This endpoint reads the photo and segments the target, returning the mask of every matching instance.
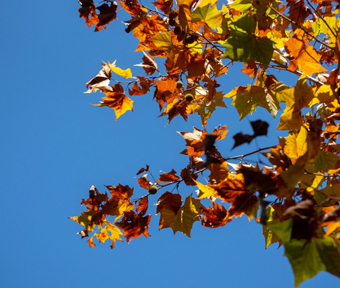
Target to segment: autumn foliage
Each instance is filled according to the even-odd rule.
[[[165,172],[154,179],[148,166],[130,173],[138,175],[138,185],[145,190],[146,196],[132,200],[133,188],[126,185],[107,186],[107,192],[100,192],[93,185],[89,191],[89,198],[81,200],[86,209],[79,216],[69,217],[85,228],[78,234],[88,238],[89,247],[95,247],[94,238],[103,243],[110,239],[111,248],[124,237],[128,242],[141,236],[149,237],[148,229],[152,215],[147,215],[149,201],[158,197],[154,213],[160,214],[159,229],[171,228],[174,233],[181,232],[189,237],[195,221],[205,227],[214,228],[223,226],[245,214],[250,220],[254,218],[262,227],[266,247],[275,243],[283,247],[295,274],[295,288],[321,271],[326,271],[340,278],[340,147],[338,143],[340,112],[339,96],[340,22],[338,1],[304,0],[288,0],[284,2],[273,0],[237,0],[220,3],[216,0],[158,0],[149,7],[142,5],[138,0],[106,1],[96,4],[91,0],[81,0],[79,12],[87,26],[99,31],[116,19],[118,13],[127,18],[124,23],[127,36],[139,39],[135,52],[141,54],[141,63],[135,63],[144,69],[144,75],[133,76],[131,69],[121,69],[114,63],[103,63],[100,72],[86,84],[88,94],[99,90],[103,93],[102,102],[95,106],[106,106],[115,110],[116,120],[129,110],[133,111],[133,97],[152,93],[160,109],[160,116],[167,116],[169,124],[175,117],[182,117],[186,122],[192,114],[198,113],[203,128],[180,133],[186,145],[181,153],[188,156],[188,166]],[[228,97],[242,119],[260,107],[266,109],[270,115],[280,117],[277,130],[288,131],[288,136],[278,138],[277,145],[262,148],[244,155],[224,158],[215,145],[216,141],[223,141],[228,131],[226,125],[218,127],[210,133],[204,129],[216,107],[225,108]],[[236,87],[226,93],[220,90],[219,76],[225,77],[233,62],[245,63],[242,72],[253,78],[252,84]],[[248,143],[259,137],[267,134],[268,123],[260,120],[251,122],[252,135],[233,130],[234,147]],[[268,71],[285,71],[296,75],[296,84],[291,88]],[[267,165],[244,165],[243,158],[256,153],[265,158]],[[190,195],[184,199],[179,188],[180,183],[198,188],[197,195]],[[117,75],[129,80],[109,85]],[[205,185],[198,177],[203,174],[208,176]],[[240,162],[236,165],[228,161],[235,159]],[[202,202],[206,203],[211,203],[210,207],[205,207]]]

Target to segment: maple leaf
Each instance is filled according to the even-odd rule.
[[[227,178],[223,181],[216,185],[208,185],[217,191],[218,196],[223,202],[227,202],[232,204],[228,211],[230,217],[234,216],[235,217],[241,216],[242,214],[246,214],[249,219],[256,217],[258,208],[258,199],[253,193],[248,191],[245,186],[245,182],[244,178],[242,174],[238,174],[234,176],[229,173]]]
[[[124,241],[119,237],[124,234],[114,225],[110,223],[107,221],[105,221],[105,227],[101,229],[99,234],[95,234],[100,243],[104,243],[105,245],[105,241],[110,239],[112,242],[111,249],[113,249],[117,240],[122,241]]]
[[[127,70],[122,70],[121,68],[117,67],[111,67],[111,70],[116,74],[127,79],[130,78],[131,78],[135,79],[136,78],[132,76],[132,72],[131,72],[130,68],[125,69]]]
[[[149,165],[146,165],[146,168],[142,168],[138,171],[136,175],[138,175],[142,173],[150,171],[149,170]]]
[[[186,185],[190,186],[194,186],[196,185],[194,181],[195,180],[198,178],[198,175],[194,173],[193,172],[190,168],[183,168],[180,175]]]
[[[175,182],[180,179],[179,177],[174,174],[178,173],[176,171],[172,169],[172,171],[168,173],[164,173],[160,175],[160,177],[157,181],[157,183],[162,183]]]
[[[100,12],[100,14],[98,14],[98,18],[99,22],[96,25],[95,32],[100,31],[103,26],[105,30],[106,28],[107,23],[108,24],[116,18],[117,3],[113,1],[110,1],[110,7],[109,5],[105,3],[98,7],[97,8]]]
[[[300,1],[288,1],[289,12],[289,17],[290,19],[298,24],[300,24],[304,22],[304,21],[311,13],[310,9],[307,9],[303,0],[298,0]],[[292,29],[296,29],[296,25],[292,25]]]
[[[294,88],[288,89],[284,89],[286,90],[280,92],[286,103],[286,107],[283,113],[280,118],[280,122],[277,129],[282,130],[291,130],[289,131],[299,130],[303,123],[304,122],[301,115],[301,109],[307,107],[314,97],[313,88],[308,85],[306,80],[306,76],[302,75],[297,82]]]
[[[275,165],[274,166],[273,168],[278,172],[282,172],[288,168],[291,164],[291,160],[290,159],[285,153],[283,149],[279,147],[275,147],[277,148],[272,148],[271,147],[270,152],[264,153],[261,154],[267,157],[271,164]]]
[[[86,20],[86,24],[88,27],[89,28],[93,25],[97,25],[97,24],[99,21],[98,16],[95,9],[95,5],[92,0],[83,0],[78,2],[81,4],[82,8],[79,9],[80,17],[82,17]]]
[[[223,100],[223,93],[220,91],[214,94],[211,98],[213,99],[209,100],[208,101],[209,96],[208,94],[204,95],[201,96],[199,102],[189,106],[188,109],[188,113],[191,114],[197,112],[201,117],[201,121],[203,126],[207,125],[207,120],[211,117],[212,113],[216,110],[216,107],[222,107],[227,108]]]
[[[202,208],[202,212],[203,216],[200,216],[202,224],[204,227],[215,228],[223,226],[225,226],[227,223],[232,221],[229,217],[228,213],[224,206],[218,204],[212,201],[212,208]]]
[[[124,215],[121,221],[116,223],[117,227],[118,227],[124,231],[127,242],[131,242],[130,241],[131,238],[135,239],[143,235],[147,238],[147,237],[152,236],[148,233],[148,229],[151,218],[151,215],[145,216],[140,216],[140,214],[136,214],[133,210],[128,212],[124,212]]]
[[[137,64],[134,66],[139,66],[143,68],[147,75],[152,75],[157,71],[159,71],[158,68],[157,64],[152,57],[147,54],[143,51],[142,51],[144,55],[142,58],[143,62],[142,64]]]
[[[253,18],[250,14],[245,14],[240,17],[229,25],[230,30],[230,34],[227,40],[223,44],[225,47],[225,52],[222,56],[222,58],[228,58],[235,61],[239,61],[247,63],[252,60],[258,61],[264,64],[265,68],[269,65],[274,49],[274,45],[273,41],[268,38],[259,38],[254,34],[255,30],[256,24]]]
[[[157,90],[156,88],[154,96],[159,105],[160,110],[162,109],[165,103],[171,104],[175,98],[174,94],[176,87],[176,83],[177,82],[172,79],[167,79],[163,80],[159,80],[155,81]]]
[[[181,101],[177,99],[174,99],[172,103],[168,104],[166,108],[164,110],[159,116],[160,117],[167,115],[168,115],[168,120],[169,120],[168,124],[170,124],[171,120],[178,115],[181,115],[186,122],[188,118],[186,110],[186,105],[185,101]]]
[[[252,113],[259,106],[264,108],[275,118],[278,111],[280,109],[279,102],[276,97],[276,87],[273,86],[273,90],[263,87],[252,85],[248,85],[248,87],[242,86],[237,87],[223,97],[233,98],[232,106],[233,104],[238,112],[241,120],[247,115]]]
[[[246,74],[250,77],[255,77],[257,73],[257,71],[258,69],[256,64],[255,61],[251,60],[253,61],[249,61],[241,71]]]
[[[151,3],[155,5],[155,7],[156,7],[162,11],[166,14],[169,15],[171,11],[171,9],[173,5],[173,0],[158,0],[154,2]]]
[[[114,66],[116,62],[112,63],[105,64],[107,63],[102,64],[102,68],[97,75],[88,82],[86,83],[86,87],[89,89],[84,93],[90,93],[95,92],[101,88],[105,89],[109,91],[113,88],[107,85],[110,83],[111,75],[111,71],[110,66]]]
[[[111,198],[102,206],[101,212],[105,214],[116,216],[116,220],[117,219],[124,215],[125,212],[132,210],[134,206],[130,201],[130,197],[131,197],[133,193],[133,189],[132,189],[128,186],[123,186],[120,184],[117,186],[106,186],[111,194]]]
[[[106,96],[102,98],[103,101],[99,104],[94,104],[92,105],[102,107],[106,106],[111,108],[115,110],[116,118],[116,120],[128,110],[133,111],[133,105],[134,101],[133,101],[128,97],[124,94],[124,90],[122,86],[119,84],[115,84],[115,85],[111,87],[111,91],[105,90],[102,88],[100,88],[101,90]]]
[[[172,41],[170,33],[166,32],[162,33],[157,34],[149,39],[155,46],[158,50],[160,50],[170,52],[173,48],[173,46]]]
[[[151,182],[147,180],[147,175],[143,175],[142,177],[138,178],[138,184],[143,188],[148,190],[152,184],[150,184]]]
[[[293,220],[291,219],[281,223],[270,225],[270,229],[280,238],[285,248],[285,255],[292,266],[295,278],[295,287],[297,287],[303,282],[315,276],[321,271],[326,271],[340,278],[340,261],[339,242],[329,236],[321,239],[313,238],[309,241],[303,240],[291,239],[291,235],[293,226]]]
[[[220,25],[223,19],[222,12],[217,10],[216,4],[211,7],[208,6],[210,5],[207,5],[203,7],[199,7],[192,12],[192,17],[191,21],[194,22],[201,22],[207,24],[210,28],[215,29],[217,29]]]
[[[200,202],[199,200],[195,199],[193,199],[191,193],[186,199],[184,204],[178,211],[172,222],[170,227],[173,229],[174,234],[178,232],[179,231],[186,235],[186,236],[190,237],[192,227],[194,222],[199,221],[199,215],[202,214],[202,210],[204,207]]]
[[[280,242],[280,238],[269,228],[271,224],[272,225],[280,222],[278,218],[275,213],[275,209],[271,206],[268,206],[265,211],[267,222],[266,220],[266,225],[263,225],[263,234],[265,238],[265,247],[266,249],[271,245],[275,243]],[[283,243],[279,244],[280,245]]]
[[[182,203],[182,198],[179,194],[175,194],[168,192],[166,192],[160,196],[157,202],[156,207],[157,207],[156,214],[161,214],[160,220],[159,223],[159,229],[167,228],[171,227],[172,224],[178,212],[181,207]]]

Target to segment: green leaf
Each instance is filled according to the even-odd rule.
[[[340,243],[331,237],[326,237],[322,239],[313,238],[309,241],[305,240],[290,239],[294,220],[290,219],[278,224],[270,225],[269,228],[280,238],[284,245],[285,249],[285,255],[288,259],[293,269],[295,280],[295,287],[297,287],[303,282],[315,276],[321,271],[326,271],[340,278]]]
[[[191,230],[194,222],[199,220],[198,214],[202,214],[201,209],[205,207],[201,204],[199,200],[195,199],[192,198],[192,195],[189,195],[186,199],[184,205],[179,210],[174,221],[171,225],[171,227],[173,230],[174,234],[179,231],[190,237]]]
[[[288,220],[277,224],[270,225],[269,227],[281,240],[283,244],[289,243],[291,237],[291,233],[293,225],[293,220],[291,219]]]
[[[223,95],[221,91],[218,92],[217,91],[212,101],[207,101],[206,97],[200,104],[194,104],[193,107],[194,112],[197,112],[201,117],[201,121],[203,126],[207,125],[206,124],[206,121],[210,118],[212,114],[216,109],[216,107],[223,107],[227,108],[223,100]]]
[[[314,160],[313,164],[316,171],[322,171],[326,172],[331,169],[339,168],[340,160],[340,156],[333,154],[335,153],[329,152],[324,152],[321,148],[316,159]],[[338,162],[338,166],[337,164]]]
[[[231,31],[230,35],[226,41],[223,44],[226,48],[224,53],[221,58],[228,58],[235,61],[240,61],[246,63],[252,60],[261,62],[267,68],[271,60],[274,49],[274,42],[267,38],[258,38],[254,35],[249,34],[239,31]]]
[[[253,17],[248,13],[246,14],[244,14],[239,17],[235,18],[235,20],[229,24],[229,29],[233,31],[236,31],[245,33],[251,35],[255,32],[256,28],[256,23]]]
[[[279,103],[276,99],[275,94],[268,89],[253,85],[249,85],[248,87],[242,86],[236,88],[232,90],[232,91],[225,95],[225,97],[233,98],[232,106],[233,104],[238,112],[240,116],[240,121],[246,116],[256,110],[258,106],[265,108],[274,118],[280,108]]]
[[[209,7],[209,4],[205,6],[200,8],[195,9],[193,13],[192,14],[192,22],[203,22],[213,29],[217,29],[220,25],[222,21],[222,15],[221,11],[218,11],[215,4],[213,7]]]

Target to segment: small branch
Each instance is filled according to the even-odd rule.
[[[284,66],[280,66],[268,65],[268,68],[279,69],[277,70],[282,70],[293,73],[299,76],[303,75],[303,73],[297,70],[295,71],[288,70],[288,67]],[[324,85],[325,84],[320,81],[308,75],[306,75],[306,78],[311,81],[312,81],[317,84],[322,85]]]
[[[215,44],[204,36],[205,35],[196,31],[194,31],[190,29],[190,32],[197,34],[201,37],[203,38],[211,45],[223,54],[224,54],[224,51],[222,50]]]
[[[225,158],[223,159],[226,161],[234,159],[239,159],[239,158],[243,159],[245,157],[249,156],[253,154],[255,154],[264,150],[267,150],[278,146],[276,145],[272,145],[274,146],[264,147],[266,148],[261,148],[255,151],[242,155],[236,156]]]
[[[336,33],[333,31],[329,25],[322,16],[312,4],[309,0],[306,0],[307,2],[311,7],[314,11],[325,24],[335,37],[337,37]]]

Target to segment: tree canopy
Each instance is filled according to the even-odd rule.
[[[141,54],[141,62],[136,64],[144,69],[144,75],[135,75],[134,71],[118,67],[115,62],[102,63],[102,68],[96,76],[86,83],[87,93],[99,91],[103,94],[102,101],[94,106],[114,108],[116,120],[123,121],[123,114],[133,110],[133,97],[153,93],[153,100],[158,103],[160,115],[168,118],[169,126],[175,117],[181,117],[186,121],[198,114],[203,128],[179,133],[187,145],[181,153],[188,156],[187,167],[176,167],[155,177],[147,164],[138,171],[130,171],[132,176],[138,174],[138,185],[145,190],[146,196],[133,200],[134,188],[120,183],[106,186],[108,193],[91,186],[88,198],[81,201],[86,210],[79,216],[69,217],[84,227],[79,233],[82,238],[88,237],[89,247],[96,246],[94,240],[103,243],[111,239],[111,248],[124,239],[128,242],[141,236],[149,237],[148,229],[152,215],[147,215],[149,201],[157,199],[154,213],[160,214],[159,229],[171,228],[174,234],[180,231],[189,237],[195,221],[208,228],[222,227],[244,215],[262,225],[266,248],[275,243],[283,247],[295,275],[295,287],[324,270],[340,278],[340,147],[338,143],[340,112],[339,96],[340,20],[338,16],[340,5],[338,1],[304,0],[283,2],[275,0],[239,0],[224,2],[216,0],[158,0],[146,6],[137,0],[94,2],[90,0],[81,0],[79,12],[88,27],[98,32],[117,19],[117,14],[127,12],[131,17],[125,21],[127,37],[133,36],[140,41],[134,52]],[[268,133],[268,122],[261,120],[251,121],[252,135],[233,130],[233,123],[226,123],[209,133],[205,128],[216,108],[223,109],[231,102],[242,119],[262,106],[273,118],[279,117],[280,121],[276,129],[289,136],[278,137],[276,145],[260,148],[244,155],[225,157],[218,151],[215,143],[224,139],[229,132],[233,134],[234,148],[251,142]],[[219,89],[221,81],[226,80],[234,62],[245,63],[242,72],[252,78],[252,84],[236,87],[226,93]],[[292,88],[279,80],[279,75],[271,72],[284,70],[296,75],[296,83]],[[180,184],[196,187],[198,193],[182,198]],[[254,153],[262,157],[255,165],[248,164],[243,160]],[[229,160],[239,160],[239,164],[232,164]],[[123,81],[117,80],[117,76],[127,78]]]

